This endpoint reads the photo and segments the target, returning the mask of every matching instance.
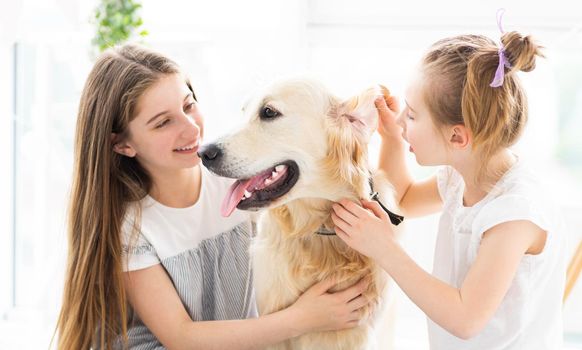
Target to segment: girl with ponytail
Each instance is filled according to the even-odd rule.
[[[389,218],[375,202],[354,203],[345,200],[335,204],[333,218],[338,236],[355,249],[376,260],[429,319],[429,341],[432,349],[560,349],[562,340],[562,299],[565,277],[565,236],[557,210],[535,174],[528,170],[524,160],[509,148],[519,140],[528,117],[526,93],[518,78],[518,72],[529,72],[535,68],[536,58],[542,56],[540,48],[531,37],[515,32],[502,33],[500,45],[481,35],[462,35],[441,40],[432,45],[422,60],[418,76],[407,88],[404,108],[399,115],[396,100],[389,95],[375,102],[382,120],[379,126],[382,143],[379,166],[384,170],[394,186],[402,214],[412,217],[441,212],[432,274],[427,273],[410,258],[395,239]],[[436,175],[416,182],[408,173],[405,160],[406,149],[412,152],[420,165],[441,166]]]

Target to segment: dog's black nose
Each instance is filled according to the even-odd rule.
[[[220,147],[216,144],[209,144],[202,147],[198,152],[198,154],[202,161],[205,166],[208,167],[212,165],[216,165],[222,157],[222,151]]]

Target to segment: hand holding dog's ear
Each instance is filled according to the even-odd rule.
[[[395,136],[400,137],[401,129],[397,124],[396,120],[399,113],[399,105],[398,100],[395,96],[391,95],[388,89],[384,86],[380,85],[382,94],[383,96],[376,99],[375,101],[375,105],[378,111],[378,133],[383,137],[391,137]]]
[[[380,95],[381,91],[380,86],[375,86],[362,92],[360,95],[354,96],[332,107],[330,111],[330,115],[340,121],[344,125],[350,125],[355,132],[356,136],[366,143],[367,143],[377,127],[378,123],[378,114],[377,107],[373,104],[376,97]]]
[[[399,103],[397,98],[391,94],[388,88],[382,85],[379,85],[383,96],[387,106],[389,110],[396,114],[398,114],[399,110]]]

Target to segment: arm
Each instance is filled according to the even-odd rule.
[[[364,207],[369,208],[371,212],[351,202],[342,201],[340,206],[334,208],[333,219],[337,226],[336,233],[351,247],[376,260],[388,273],[415,304],[432,320],[455,336],[465,339],[473,337],[483,329],[499,306],[509,288],[524,254],[536,254],[542,251],[545,243],[545,231],[529,221],[517,221],[505,222],[490,229],[484,233],[476,260],[469,270],[461,287],[452,287],[423,270],[406,254],[395,239],[389,219],[379,206],[373,202],[364,202]]]
[[[411,183],[400,202],[400,207],[405,215],[410,218],[425,216],[441,211],[443,203],[438,190],[436,174],[424,180]]]
[[[535,251],[545,240],[545,232],[529,221],[514,221],[503,223],[492,228],[484,234],[476,259],[467,274],[461,287],[457,289],[439,280],[423,270],[400,248],[395,249],[395,256],[385,255],[380,264],[390,274],[412,301],[416,304],[436,323],[457,337],[468,339],[478,334],[485,326],[498,308],[509,288],[524,254]]]
[[[359,322],[356,310],[368,303],[360,294],[367,288],[367,281],[363,281],[343,291],[331,294],[326,291],[334,285],[333,281],[320,282],[304,293],[297,302],[287,309],[268,315],[253,319],[243,320],[193,322],[186,311],[170,279],[161,265],[157,265],[144,269],[125,273],[124,280],[129,301],[140,318],[165,347],[172,349],[258,349],[310,331],[319,330],[342,329],[356,326]]]
[[[397,118],[399,107],[396,99],[384,87],[383,92],[384,98],[375,101],[379,116],[379,124],[378,131],[381,137],[381,145],[379,159],[379,169],[383,170],[396,192],[396,200],[403,214],[408,217],[415,217],[427,215],[440,211],[442,207],[442,202],[437,188],[436,175],[422,181],[415,182],[408,169],[406,162],[406,145],[402,137],[402,129],[397,122]]]

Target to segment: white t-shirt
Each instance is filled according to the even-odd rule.
[[[140,226],[140,233],[137,237],[137,242],[129,242],[129,236],[131,229],[131,223],[135,214],[129,209],[124,224],[124,246],[132,246],[135,254],[128,254],[128,265],[123,267],[124,271],[129,271],[141,269],[157,264],[169,258],[198,247],[203,241],[213,238],[243,223],[248,224],[250,220],[249,212],[235,210],[231,216],[225,218],[220,215],[220,204],[233,180],[216,176],[201,165],[201,187],[198,201],[194,205],[184,208],[176,208],[168,207],[156,201],[149,194],[140,203],[142,211]],[[150,246],[154,249],[148,253],[144,251],[146,246]]]
[[[432,350],[478,349],[497,350],[506,349],[549,350],[562,349],[562,297],[564,289],[566,264],[565,257],[565,234],[562,221],[557,209],[534,175],[526,169],[522,160],[518,160],[497,183],[491,192],[472,207],[464,207],[463,202],[464,182],[461,175],[451,167],[443,167],[437,174],[438,189],[444,204],[440,221],[435,251],[433,275],[456,288],[460,288],[469,269],[476,259],[483,233],[500,223],[527,219],[547,232],[547,238],[543,251],[537,255],[524,255],[509,289],[491,320],[478,335],[468,340],[457,338],[429,319],[428,324],[430,345]]]
[[[139,204],[142,211],[137,240],[129,240],[136,211],[130,210],[126,216],[123,229],[124,237],[125,271],[137,270],[160,264],[164,267],[189,315],[194,321],[213,320],[243,319],[257,316],[249,249],[253,233],[249,212],[235,210],[229,218],[222,217],[220,213],[220,204],[233,180],[218,177],[201,166],[201,191],[197,204],[186,208],[173,208],[165,206],[147,195]],[[129,348],[136,350],[155,349],[163,349],[162,345],[133,312],[128,325]]]

